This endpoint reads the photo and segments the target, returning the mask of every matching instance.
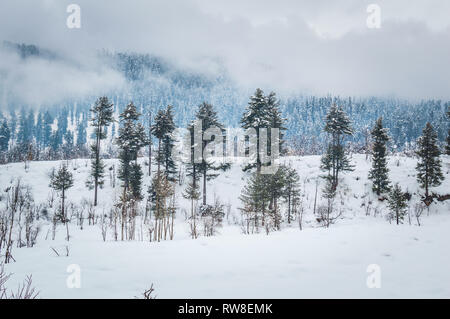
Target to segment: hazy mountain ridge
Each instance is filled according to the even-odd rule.
[[[108,95],[115,105],[116,112],[122,111],[125,105],[133,101],[143,113],[147,113],[150,108],[153,112],[169,104],[174,106],[175,121],[178,126],[185,127],[192,118],[198,105],[203,101],[207,101],[215,106],[223,123],[231,127],[239,127],[239,121],[249,97],[254,89],[241,88],[229,77],[225,70],[209,73],[183,68],[163,58],[148,54],[129,52],[112,52],[104,50],[96,54],[102,68],[109,68],[120,75],[123,79],[118,88],[102,90],[74,97],[65,98],[61,101],[34,106],[35,118],[37,123],[37,113],[49,111],[53,118],[69,116],[74,125],[71,129],[75,132],[80,124],[87,127],[88,111],[99,95]],[[321,151],[326,137],[323,131],[323,120],[330,104],[335,103],[342,105],[353,122],[355,134],[352,138],[353,144],[364,145],[368,131],[378,117],[383,116],[386,127],[389,128],[395,148],[402,149],[409,143],[413,143],[428,120],[435,128],[441,141],[445,139],[448,127],[448,121],[445,115],[450,103],[438,100],[427,100],[416,102],[393,98],[377,97],[352,97],[310,96],[292,93],[280,95],[280,107],[286,120],[287,138],[294,139],[304,148],[306,153],[316,153]],[[4,42],[3,49],[16,54],[23,61],[31,58],[70,64],[57,53],[34,45]],[[33,107],[19,100],[8,91],[9,88],[0,77],[1,115],[10,121],[14,120],[11,111],[20,118],[19,110]],[[12,123],[12,127],[17,128],[18,124]]]

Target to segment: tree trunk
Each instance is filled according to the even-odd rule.
[[[277,205],[278,201],[276,197],[274,199],[274,203],[275,219],[275,227],[279,230],[280,230],[280,226],[279,224],[278,217],[276,215],[278,212],[278,203]]]
[[[148,130],[149,138],[149,177],[151,177],[152,152],[152,145],[151,132],[152,114],[150,110],[149,113],[149,132]]]
[[[316,208],[317,201],[318,185],[318,181],[316,180],[315,196],[314,201],[314,206],[313,213],[315,216]]]
[[[207,171],[206,173],[206,168],[204,168],[203,173],[203,205],[206,205],[206,183],[207,177],[206,175]]]
[[[256,161],[257,159],[257,173],[259,174],[261,171],[261,163],[259,151],[260,147],[260,135],[259,128],[256,128],[257,138],[256,152],[257,156]],[[249,155],[251,155],[250,153]]]
[[[121,228],[121,239],[123,242],[124,238],[124,226],[125,222],[126,208],[126,198],[125,200],[126,192],[126,188],[124,187],[123,195],[122,208]]]
[[[157,166],[157,170],[159,176],[160,173],[160,167],[161,163],[160,162],[161,158],[160,160],[161,148],[161,139],[158,139],[158,152],[157,157],[158,155]]]
[[[335,174],[334,189],[336,189],[338,185],[339,168],[340,164],[339,157],[337,157],[336,160],[336,170]],[[337,149],[340,149],[341,144],[340,142],[340,138],[338,134],[337,137]]]
[[[9,262],[12,257],[11,253],[12,243],[12,233],[14,225],[14,218],[16,207],[15,208],[17,201],[17,196],[18,192],[19,184],[17,184],[15,192],[15,201],[13,210],[12,208],[11,216],[10,227],[8,237],[8,241],[6,245],[5,259],[5,263],[9,263]]]
[[[70,237],[69,236],[69,230],[68,223],[66,220],[66,238],[68,242],[69,240]]]
[[[195,183],[197,183],[196,180],[196,167],[194,162],[194,158],[192,161],[193,168],[192,166],[193,171],[192,178],[193,185],[193,189],[196,189],[197,184]]]
[[[291,192],[289,192],[288,199],[288,224],[290,224],[291,220]]]
[[[100,156],[100,140],[101,128],[99,124],[97,128],[96,146],[96,150],[95,158],[96,164],[95,169],[97,170],[99,166]],[[97,206],[98,188],[98,173],[99,172],[95,171],[94,182],[95,184],[94,189],[94,206]]]
[[[65,221],[65,206],[64,208],[65,204],[65,190],[63,187],[62,192],[62,201],[61,212],[64,223]]]

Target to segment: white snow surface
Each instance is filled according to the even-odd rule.
[[[239,196],[247,175],[242,172],[239,160],[232,164],[232,168],[209,183],[208,202],[212,203],[215,195],[225,204],[231,204],[231,214],[224,221],[216,236],[190,239],[184,211],[189,212],[190,203],[180,195],[184,186],[177,186],[178,210],[175,227],[175,237],[173,241],[149,242],[145,233],[142,240],[115,242],[109,230],[107,241],[103,243],[100,227],[86,225],[82,231],[74,223],[70,228],[69,257],[58,257],[50,247],[63,251],[65,244],[65,228],[60,224],[55,241],[45,238],[52,226],[47,222],[42,222],[42,229],[36,246],[32,248],[13,248],[15,262],[6,265],[6,271],[14,273],[8,285],[13,289],[28,274],[33,274],[33,282],[40,292],[40,298],[133,298],[139,295],[153,283],[157,298],[450,298],[450,201],[435,202],[424,212],[420,228],[413,218],[411,226],[406,217],[404,225],[390,224],[385,217],[388,212],[385,202],[378,201],[367,178],[371,163],[364,155],[352,155],[355,171],[342,174],[336,204],[343,212],[343,217],[327,229],[319,226],[312,214],[316,179],[320,174],[320,156],[290,157],[282,159],[296,168],[301,178],[301,189],[305,213],[303,230],[299,229],[297,222],[288,225],[284,222],[282,231],[247,235],[242,233],[240,225]],[[0,191],[4,190],[17,178],[31,186],[36,203],[46,202],[50,192],[48,175],[52,168],[59,166],[60,162],[30,162],[27,171],[23,163],[0,165]],[[389,158],[390,178],[412,194],[411,207],[418,201],[420,192],[415,175],[416,159],[397,155]],[[74,187],[67,192],[68,200],[78,205],[82,199],[92,200],[93,194],[85,185],[90,168],[89,159],[69,161],[75,179]],[[120,191],[119,187],[111,188],[107,168],[104,188],[99,190],[99,203],[97,214],[108,211]],[[441,194],[450,193],[450,157],[442,156],[445,182],[431,191]],[[79,265],[81,272],[81,288],[68,288],[66,281],[69,275],[67,267],[73,264]],[[381,288],[367,288],[368,266],[373,264],[380,265]],[[105,160],[108,169],[113,163],[118,168],[118,160]],[[320,197],[320,183],[318,204],[325,202]],[[145,175],[145,184],[149,184],[150,178]],[[365,212],[370,201],[369,216]]]

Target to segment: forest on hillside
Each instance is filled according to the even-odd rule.
[[[118,154],[112,142],[118,135],[118,117],[131,100],[142,115],[139,122],[148,127],[149,114],[155,114],[170,104],[173,109],[175,126],[185,128],[194,118],[195,110],[200,103],[207,102],[219,109],[218,117],[225,127],[238,128],[241,115],[252,92],[248,90],[244,90],[233,83],[224,70],[214,76],[180,68],[160,58],[147,54],[125,53],[114,53],[103,50],[99,55],[102,62],[122,74],[126,80],[126,85],[119,90],[104,93],[112,100],[115,121],[108,129],[108,136],[111,147],[105,150],[104,156],[113,157]],[[438,139],[442,144],[447,136],[448,122],[446,113],[450,105],[449,101],[433,100],[411,101],[395,98],[369,97],[315,96],[298,94],[291,94],[278,97],[280,110],[286,120],[286,142],[292,154],[302,155],[324,153],[327,135],[322,131],[328,109],[333,104],[340,105],[353,121],[354,133],[349,139],[351,148],[362,153],[367,147],[370,128],[375,120],[380,117],[384,117],[384,124],[390,131],[391,140],[390,149],[394,151],[407,151],[415,148],[415,142],[427,122],[431,123],[437,133]],[[56,104],[46,105],[28,105],[12,94],[4,86],[1,95],[0,123],[9,127],[8,150],[14,150],[15,155],[5,158],[4,152],[0,158],[1,162],[20,161],[26,156],[36,159],[67,159],[87,156],[92,130],[89,123],[91,109],[98,96],[84,96],[63,100]],[[40,59],[49,60],[60,59],[56,54],[33,45],[5,43],[2,48],[23,59]]]

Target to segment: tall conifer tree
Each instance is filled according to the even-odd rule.
[[[8,147],[11,134],[6,120],[3,120],[3,121],[0,126],[0,151],[3,152],[8,150]]]
[[[100,97],[92,108],[91,111],[93,115],[91,119],[91,124],[94,128],[95,142],[91,145],[92,157],[93,159],[91,165],[91,175],[94,180],[94,206],[98,205],[97,204],[98,190],[98,186],[103,184],[104,169],[104,165],[100,157],[100,149],[101,141],[107,137],[106,129],[114,119],[113,118],[113,104],[109,102],[108,97]]]
[[[450,155],[450,129],[449,127],[447,136],[446,141],[446,145],[445,147],[447,156],[448,155]],[[450,121],[450,110],[448,110],[447,113],[448,121]]]
[[[69,241],[68,222],[67,214],[65,210],[65,202],[66,194],[67,190],[72,187],[74,182],[72,173],[68,169],[67,164],[62,164],[56,173],[53,170],[51,177],[50,184],[49,186],[57,191],[61,192],[61,218],[62,222],[66,225],[67,235],[67,241]]]
[[[215,136],[213,141],[207,141],[204,137],[205,132],[209,129],[213,128],[218,128],[223,135],[223,126],[218,119],[217,113],[209,103],[203,102],[199,107],[196,113],[196,119],[202,128],[201,134],[202,152],[202,157],[200,163],[191,163],[193,169],[195,168],[202,175],[203,187],[203,195],[202,197],[203,205],[206,205],[207,181],[214,179],[219,175],[217,172],[229,169],[230,165],[226,163],[217,163],[206,159],[205,149],[209,143],[217,143],[218,136]],[[193,183],[195,183],[195,177],[193,177]]]
[[[132,194],[134,200],[141,200],[141,195],[142,171],[140,166],[137,162],[138,152],[144,146],[148,144],[148,140],[143,125],[139,121],[140,114],[132,102],[131,101],[120,115],[121,125],[119,129],[119,136],[117,139],[117,143],[120,149],[119,155],[120,167],[118,177],[122,182],[122,186],[124,189],[124,194]]]
[[[242,116],[241,121],[242,128],[247,129],[256,129],[256,159],[255,163],[248,164],[244,169],[244,171],[251,169],[256,168],[258,174],[261,170],[261,160],[259,152],[260,146],[260,128],[269,128],[271,123],[269,113],[270,115],[269,109],[267,103],[267,99],[264,95],[264,93],[259,87],[251,97],[246,109]]]
[[[158,148],[156,157],[157,167],[158,174],[161,170],[162,165],[164,169],[164,173],[166,177],[170,182],[175,180],[174,174],[176,173],[176,165],[172,156],[172,151],[175,142],[172,133],[174,132],[175,128],[172,111],[172,106],[169,105],[166,110],[159,110],[154,118],[154,122],[151,128],[151,132],[158,140]]]
[[[388,202],[388,207],[390,208],[391,212],[391,217],[396,220],[396,225],[400,224],[403,220],[404,216],[406,215],[406,211],[405,210],[407,206],[407,202],[403,192],[402,191],[400,187],[397,182],[391,191],[389,195]]]
[[[441,171],[441,162],[439,158],[440,152],[437,143],[437,135],[429,121],[423,130],[423,134],[417,141],[418,148],[416,154],[420,157],[416,167],[417,173],[417,179],[421,186],[421,187],[425,189],[425,197],[429,198],[429,187],[434,186],[439,186],[444,178]]]
[[[352,167],[346,154],[345,153],[344,142],[345,136],[353,134],[353,130],[349,119],[341,107],[336,106],[336,104],[332,104],[326,117],[324,131],[329,134],[331,140],[328,146],[326,154],[322,158],[322,163],[321,168],[329,172],[327,178],[331,180],[333,188],[336,188],[338,184],[339,174],[342,171],[351,171]]]
[[[284,177],[284,181],[283,196],[287,203],[288,207],[287,220],[288,224],[290,224],[292,219],[292,215],[293,211],[293,207],[295,207],[298,202],[300,198],[300,178],[297,172],[294,168],[290,167],[286,167],[285,175]]]
[[[378,195],[384,192],[389,191],[389,180],[387,164],[386,144],[389,140],[388,132],[387,129],[383,128],[382,119],[381,116],[376,122],[374,127],[371,132],[372,139],[373,143],[372,154],[372,168],[369,173],[369,179],[371,179],[373,184],[372,188],[374,192]]]

